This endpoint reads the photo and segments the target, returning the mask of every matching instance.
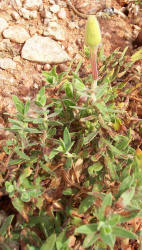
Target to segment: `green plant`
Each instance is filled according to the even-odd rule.
[[[12,138],[6,141],[4,148],[7,158],[3,172],[3,176],[7,176],[5,184],[5,189],[9,196],[14,207],[22,216],[23,220],[17,222],[16,226],[11,231],[11,238],[21,240],[29,250],[43,249],[73,249],[82,245],[86,250],[93,246],[95,250],[113,248],[118,237],[137,239],[140,232],[133,232],[133,228],[126,223],[137,217],[142,216],[141,212],[142,206],[141,200],[142,170],[140,163],[141,157],[132,145],[132,128],[124,128],[125,120],[128,119],[125,100],[132,90],[125,79],[126,74],[136,61],[140,59],[142,53],[135,53],[129,60],[125,55],[127,48],[122,52],[115,50],[106,60],[101,49],[98,55],[102,64],[99,70],[100,76],[95,92],[96,100],[92,102],[92,84],[94,80],[91,74],[84,78],[79,77],[80,62],[73,73],[70,65],[66,73],[57,74],[55,66],[50,72],[43,72],[44,78],[47,83],[45,87],[41,88],[34,101],[36,109],[30,111],[30,100],[25,103],[15,96],[13,98],[17,113],[13,115],[9,114],[10,130],[12,134]],[[11,175],[10,168],[13,170]]]

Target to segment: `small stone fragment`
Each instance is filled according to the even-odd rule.
[[[5,69],[3,70],[11,69],[15,69],[16,68],[16,64],[12,59],[8,58],[0,58],[0,68]]]
[[[24,8],[21,8],[19,12],[22,17],[23,15],[24,19],[29,20],[30,18],[30,11]]]
[[[8,23],[7,22],[4,18],[0,18],[0,33],[2,33],[4,29],[6,29],[8,27]]]
[[[36,35],[31,38],[27,40],[22,49],[22,53],[21,54],[22,58],[32,61],[44,64],[48,63],[49,64],[56,64],[65,62],[70,60],[70,58],[66,52],[62,49],[58,43],[51,39],[47,37],[44,37]]]
[[[15,21],[19,20],[20,19],[20,15],[15,11],[14,10],[11,14],[11,15]]]
[[[48,27],[45,28],[44,31],[43,35],[45,36],[49,36],[54,39],[56,40],[63,41],[65,40],[65,33],[62,27],[58,23],[54,22],[49,22]]]
[[[29,10],[37,10],[42,4],[42,0],[26,0],[24,4],[24,8],[25,8]]]
[[[34,19],[38,18],[37,17],[37,12],[38,11],[34,10],[30,12],[30,17]]]
[[[46,64],[45,63],[44,68],[45,71],[49,71],[51,69],[51,65],[50,64]]]
[[[12,46],[10,40],[8,39],[3,39],[0,43],[0,51],[8,51],[11,47]]]
[[[66,17],[66,12],[64,8],[61,8],[59,12],[58,13],[58,17],[61,19],[65,19]]]
[[[17,25],[13,25],[15,26],[10,26],[9,28],[4,30],[3,34],[4,38],[7,38],[14,42],[20,43],[24,43],[26,40],[30,38],[30,36],[28,32],[22,27]]]
[[[55,4],[50,7],[50,11],[54,13],[58,13],[60,9],[59,6],[60,5]]]
[[[12,5],[15,10],[18,10],[23,7],[22,6],[21,0],[10,0],[10,4]]]

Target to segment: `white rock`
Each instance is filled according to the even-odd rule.
[[[0,33],[2,33],[4,29],[6,29],[8,27],[8,23],[7,22],[4,18],[0,18]]]
[[[51,69],[51,65],[50,64],[46,64],[45,63],[44,68],[45,71],[49,71]]]
[[[49,0],[49,3],[54,5],[55,3],[55,1],[53,0]]]
[[[30,11],[24,8],[21,8],[19,12],[22,17],[23,15],[24,19],[29,20],[30,18]]]
[[[19,16],[18,12],[14,11],[11,13],[11,17],[12,16],[15,21],[16,19],[16,21],[20,19],[20,14]]]
[[[55,13],[59,12],[60,8],[59,5],[55,4],[51,6],[50,9],[51,12]]]
[[[22,6],[21,0],[10,0],[10,4],[12,5],[14,9],[18,10],[23,7]]]
[[[59,12],[58,13],[58,17],[61,19],[65,19],[66,17],[66,12],[64,8],[61,8]]]
[[[10,50],[11,46],[12,47],[11,43],[9,39],[3,39],[0,43],[0,49],[1,51],[5,51]]]
[[[43,35],[45,36],[49,36],[54,39],[56,40],[63,41],[65,40],[65,33],[63,28],[58,23],[54,22],[49,22],[48,27],[45,28],[44,31]]]
[[[52,13],[46,8],[45,7],[42,13],[41,12],[42,16],[42,17],[51,19],[52,17]]]
[[[14,42],[21,43],[23,43],[30,38],[30,37],[29,33],[21,26],[15,25],[14,26],[10,26],[8,29],[4,30],[3,34],[4,38],[7,38]]]
[[[15,69],[16,68],[16,64],[12,59],[8,58],[0,58],[0,68],[5,69],[3,70],[11,69]]]
[[[37,11],[35,10],[31,11],[30,12],[30,17],[34,19],[38,18],[37,17]]]
[[[42,0],[25,0],[24,7],[25,8],[29,10],[37,10],[42,4]]]
[[[27,59],[27,60],[41,63],[46,64],[46,63],[51,64],[56,64],[65,62],[70,60],[70,58],[66,52],[62,49],[58,43],[51,39],[47,37],[44,37],[36,35],[34,36],[28,40],[27,40],[22,49],[22,54],[21,52],[22,58]]]

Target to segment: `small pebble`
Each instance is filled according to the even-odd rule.
[[[59,5],[54,4],[54,6],[53,4],[50,8],[50,11],[56,14],[57,13],[58,13],[60,9]]]
[[[66,12],[64,8],[61,8],[59,12],[58,13],[58,17],[61,19],[65,19],[66,17]]]
[[[15,11],[14,10],[11,14],[11,15],[15,21],[19,20],[20,19],[20,15]]]
[[[45,71],[49,71],[51,69],[51,65],[50,64],[46,64],[45,63],[44,68]]]

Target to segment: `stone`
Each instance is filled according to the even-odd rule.
[[[23,15],[24,19],[29,20],[30,18],[30,11],[24,8],[21,8],[19,12],[22,17]]]
[[[64,8],[61,8],[59,12],[58,13],[58,17],[61,19],[65,19],[66,17],[66,12]]]
[[[48,25],[49,26],[45,28],[44,31],[43,35],[45,36],[49,36],[54,39],[56,40],[63,41],[65,40],[65,33],[63,28],[58,23],[54,22],[49,22]]]
[[[9,28],[4,30],[3,34],[4,38],[7,38],[14,42],[21,43],[23,43],[30,38],[30,36],[28,32],[27,33],[26,29],[21,26],[15,25],[14,26],[10,26]]]
[[[14,11],[11,13],[11,15],[15,21],[19,20],[20,18],[20,14],[19,16],[18,12]]]
[[[58,13],[60,9],[59,5],[55,4],[50,7],[50,11],[56,14],[57,13]]]
[[[31,11],[30,12],[30,16],[32,19],[36,19],[37,17],[37,11],[35,10]]]
[[[15,10],[18,10],[22,8],[22,4],[20,0],[10,0],[10,3]]]
[[[44,68],[45,71],[49,71],[51,69],[51,65],[50,64],[46,64],[45,63]]]
[[[25,8],[29,10],[37,10],[42,4],[42,0],[26,0],[24,4],[24,8]]]
[[[0,43],[0,51],[6,51],[11,50],[11,45],[12,47],[10,40],[8,39],[3,39]]]
[[[16,64],[12,59],[8,58],[0,58],[0,68],[5,69],[3,70],[11,69],[15,69],[16,68]]]
[[[58,43],[51,39],[47,37],[44,37],[36,35],[31,38],[27,40],[22,49],[22,53],[21,54],[22,58],[35,62],[44,64],[48,63],[49,64],[56,64],[65,62],[70,60],[70,58],[66,52],[62,49]]]
[[[4,32],[2,31],[4,30],[8,27],[8,23],[7,22],[4,18],[0,18],[0,33]]]

